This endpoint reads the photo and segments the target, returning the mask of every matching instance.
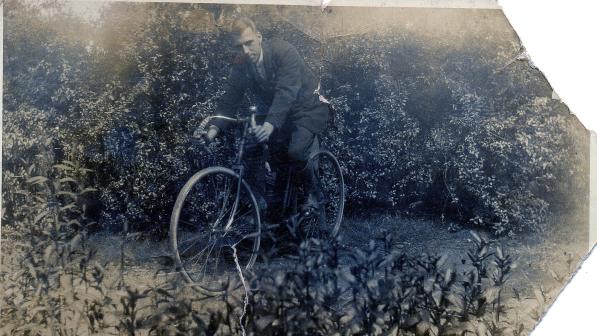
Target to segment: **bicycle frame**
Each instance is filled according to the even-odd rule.
[[[205,128],[211,119],[220,119],[235,123],[240,123],[243,125],[242,134],[232,169],[232,170],[236,171],[239,177],[236,188],[237,192],[231,213],[235,213],[238,207],[242,182],[244,178],[245,168],[243,164],[243,159],[245,152],[245,147],[249,133],[250,128],[256,128],[255,113],[253,113],[247,118],[233,118],[222,116],[211,116],[204,119],[200,125],[201,127]],[[293,201],[292,196],[293,189],[292,178],[294,174],[292,167],[289,167],[284,190],[284,194],[282,206],[283,208],[282,213],[286,213],[291,206]],[[229,230],[234,220],[234,216],[231,216],[226,224],[225,229],[227,231]]]
[[[255,127],[255,115],[256,114],[252,113],[250,119],[240,119],[231,118],[220,116],[214,116],[210,118],[218,118],[230,121],[234,121],[243,123],[243,127],[241,139],[238,150],[234,165],[232,169],[236,171],[239,177],[237,184],[235,200],[232,207],[231,214],[232,214],[229,218],[227,223],[224,228],[225,232],[229,231],[234,221],[234,215],[238,209],[238,205],[240,197],[242,183],[244,176],[244,167],[242,163],[242,159],[244,154],[244,149],[249,132],[249,126]],[[207,119],[208,121],[211,119]]]

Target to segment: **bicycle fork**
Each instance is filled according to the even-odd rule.
[[[247,134],[248,136],[249,125],[246,123],[243,132],[243,136],[239,145],[240,146],[237,158],[235,163],[236,167],[234,168],[238,169],[238,178],[235,199],[229,219],[224,229],[225,234],[229,231],[235,218],[236,211],[237,211],[240,199],[240,194],[242,190],[242,181],[244,173],[244,167],[242,163],[242,158],[244,154],[244,150]],[[255,116],[252,112],[251,117],[250,127],[254,128],[256,125]]]

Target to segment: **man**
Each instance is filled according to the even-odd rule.
[[[246,92],[250,92],[267,107],[267,112],[261,118],[262,123],[252,130],[257,142],[262,143],[268,142],[274,155],[279,161],[281,156],[286,155],[290,163],[294,165],[299,173],[299,177],[309,194],[307,206],[317,206],[319,198],[313,168],[306,165],[312,148],[317,145],[316,136],[326,128],[329,115],[329,107],[318,94],[318,80],[292,45],[279,39],[264,40],[254,23],[249,18],[239,18],[232,25],[230,34],[233,45],[239,52],[239,56],[234,62],[225,92],[220,101],[216,111],[217,115],[234,117]],[[205,136],[211,142],[219,132],[228,125],[225,121],[216,119],[210,126]]]

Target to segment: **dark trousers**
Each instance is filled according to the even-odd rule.
[[[245,155],[245,160],[248,164],[246,177],[251,185],[260,195],[265,196],[267,193],[265,188],[267,179],[264,167],[262,166],[266,160],[270,163],[271,167],[276,177],[274,189],[277,195],[267,202],[278,203],[275,201],[281,201],[279,193],[283,191],[286,178],[280,178],[286,175],[290,166],[297,175],[295,176],[303,182],[306,165],[310,155],[319,148],[319,143],[315,134],[309,130],[299,125],[291,125],[278,130],[275,130],[267,143],[269,151],[263,151],[263,146],[259,144],[251,144],[247,146],[247,151]]]
[[[304,167],[311,153],[318,148],[318,142],[314,133],[307,129],[299,125],[291,125],[290,127],[275,131],[272,138],[270,139],[269,144],[273,162],[276,163],[287,163],[292,164],[301,169]]]

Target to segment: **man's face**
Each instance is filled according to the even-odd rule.
[[[260,57],[261,53],[261,49],[262,37],[260,33],[254,31],[250,28],[246,28],[241,34],[233,37],[233,42],[235,49],[239,51],[253,63],[257,63]]]

